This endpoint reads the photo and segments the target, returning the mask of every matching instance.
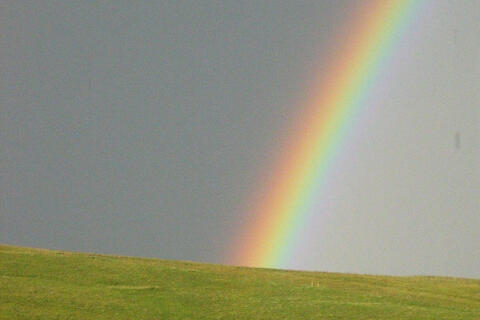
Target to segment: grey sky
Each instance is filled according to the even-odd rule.
[[[257,177],[286,133],[284,128],[300,109],[299,101],[338,31],[353,15],[353,1],[160,1],[155,4],[129,1],[93,2],[37,1],[3,1],[0,8],[0,113],[1,172],[0,242],[30,246],[221,263],[243,221],[246,203],[256,189]],[[385,85],[372,94],[372,105],[355,127],[331,174],[335,189],[320,197],[327,212],[310,222],[302,239],[310,252],[300,252],[290,267],[302,269],[395,274],[433,274],[480,277],[480,174],[479,170],[480,32],[480,1],[429,1],[415,30],[398,50],[387,74],[383,74]]]

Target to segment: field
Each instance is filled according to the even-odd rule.
[[[0,245],[0,319],[480,319],[480,280],[436,277],[393,277],[311,272],[303,272],[234,267],[186,262],[45,250]]]

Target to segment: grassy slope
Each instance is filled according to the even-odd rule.
[[[204,318],[291,319],[480,319],[480,280],[427,277],[388,277],[243,268],[193,263],[65,252],[24,248],[0,245],[0,319],[163,319],[167,318],[190,319]]]

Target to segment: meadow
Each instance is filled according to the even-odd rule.
[[[37,249],[0,245],[0,319],[338,319],[480,319],[480,280],[439,277],[397,277],[297,271],[238,267],[165,260]]]

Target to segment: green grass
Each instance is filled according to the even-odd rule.
[[[480,280],[437,277],[393,277],[327,273],[286,271],[235,267],[185,262],[44,250],[0,245],[0,319],[268,319],[480,319]]]

